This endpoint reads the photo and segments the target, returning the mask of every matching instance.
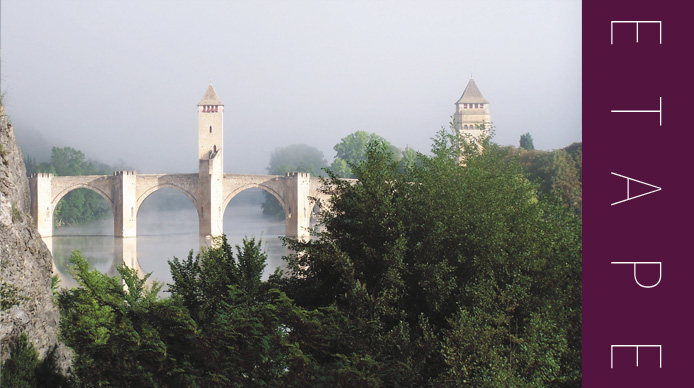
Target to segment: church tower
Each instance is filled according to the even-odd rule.
[[[475,139],[479,139],[483,135],[488,135],[491,125],[491,121],[489,109],[489,103],[482,95],[473,79],[471,77],[460,99],[455,103],[456,107],[456,111],[454,117],[456,129],[459,133],[465,136],[471,136]]]

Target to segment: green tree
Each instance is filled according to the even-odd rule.
[[[418,161],[419,157],[420,157],[418,152],[408,146],[407,145],[401,154],[400,164],[400,168],[399,172],[404,172],[405,170],[413,168]]]
[[[148,275],[140,280],[135,270],[124,267],[118,267],[119,277],[111,277],[92,269],[76,250],[70,260],[73,265],[72,274],[79,286],[59,293],[57,298],[61,314],[59,335],[62,341],[75,351],[72,369],[73,376],[78,386],[116,386],[129,387],[184,386],[192,381],[184,374],[189,361],[171,349],[191,348],[194,342],[195,324],[182,308],[168,300],[158,300],[157,296],[161,286],[154,281],[151,286],[146,286]]]
[[[520,148],[527,150],[534,150],[533,140],[529,132],[522,135],[521,134],[520,141]]]
[[[261,277],[266,264],[266,255],[260,249],[261,244],[253,239],[246,241],[234,251],[223,236],[214,246],[184,260],[175,259],[170,262],[174,283],[170,285],[171,298],[158,299],[159,284],[148,286],[146,277],[140,280],[134,270],[122,267],[118,268],[121,277],[110,277],[92,269],[77,251],[73,255],[74,275],[80,287],[61,291],[58,300],[61,311],[60,338],[75,351],[72,375],[77,386],[153,387],[158,386],[225,387],[308,386],[336,386],[334,378],[319,378],[326,374],[315,359],[322,356],[340,334],[330,319],[320,311],[308,311],[298,307],[282,292],[274,287],[280,275],[273,276],[274,281],[263,281]],[[312,354],[304,354],[302,347],[310,349]]]
[[[305,144],[297,144],[275,149],[272,153],[267,170],[269,174],[278,175],[282,175],[288,172],[302,172],[309,173],[313,176],[320,176],[324,175],[323,170],[327,167],[327,163],[322,152],[316,148]],[[263,214],[270,215],[280,218],[284,218],[284,211],[278,201],[270,193],[264,193],[265,199],[261,206],[263,209]]]
[[[380,136],[373,133],[368,133],[364,131],[357,131],[342,139],[334,148],[336,155],[334,160],[330,167],[337,176],[345,178],[354,178],[355,176],[352,171],[353,166],[364,161],[366,158],[367,145],[372,142],[383,142],[387,147],[389,152],[395,160],[400,158],[400,151]]]

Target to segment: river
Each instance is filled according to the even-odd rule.
[[[152,273],[151,278],[165,284],[172,282],[168,261],[175,257],[185,259],[192,248],[197,255],[201,243],[198,232],[198,220],[196,210],[182,194],[166,192],[145,201],[138,212],[137,227],[138,236],[134,238],[113,238],[113,217],[84,225],[63,227],[54,230],[54,237],[45,240],[52,249],[55,267],[61,280],[61,287],[74,287],[76,283],[69,274],[69,258],[74,250],[80,250],[83,256],[95,269],[112,275],[116,274],[115,265],[130,260],[141,269],[141,273]],[[244,236],[262,238],[262,246],[269,257],[263,276],[265,280],[278,267],[285,267],[282,257],[288,253],[278,237],[285,234],[285,221],[264,216],[257,200],[238,200],[234,198],[226,209],[224,216],[224,231],[231,245],[241,244]],[[160,205],[173,197],[176,203],[184,204],[175,210],[166,210]]]

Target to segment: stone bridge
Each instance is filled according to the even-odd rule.
[[[227,205],[234,196],[248,188],[259,188],[273,195],[283,207],[286,218],[286,236],[304,240],[308,238],[311,215],[314,205],[311,197],[327,203],[325,196],[320,189],[320,179],[305,173],[289,173],[283,176],[227,174],[223,173],[223,158],[224,154],[223,139],[223,118],[224,106],[210,84],[198,106],[198,149],[199,165],[197,174],[138,174],[134,171],[119,171],[110,176],[57,176],[45,173],[33,174],[30,178],[32,201],[32,215],[36,221],[39,232],[44,239],[53,235],[53,215],[59,201],[72,190],[83,188],[95,191],[109,203],[114,215],[114,234],[118,237],[137,237],[137,216],[139,208],[149,195],[163,188],[172,188],[185,194],[193,203],[198,213],[200,237],[205,238],[218,236],[223,234],[223,216]]]
[[[223,232],[223,215],[228,204],[238,193],[251,188],[259,188],[273,195],[281,205],[285,214],[286,236],[306,240],[309,236],[308,230],[313,209],[316,204],[312,199],[327,203],[326,195],[320,191],[321,184],[320,178],[312,177],[307,173],[288,173],[283,176],[275,175],[222,174],[220,195],[211,195],[210,178],[197,174],[138,174],[134,171],[118,171],[110,176],[57,176],[47,173],[35,173],[29,178],[32,196],[32,215],[36,221],[38,230],[42,237],[51,237],[53,232],[53,216],[57,205],[64,196],[75,189],[82,188],[90,189],[102,196],[110,206],[114,215],[114,233],[116,237],[135,237],[137,233],[137,215],[140,207],[147,197],[158,190],[165,188],[175,189],[188,197],[196,208],[199,220],[200,236],[220,236]]]

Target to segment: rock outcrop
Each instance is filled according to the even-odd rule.
[[[58,309],[52,300],[51,282],[52,272],[52,256],[36,229],[30,215],[30,195],[28,181],[21,151],[16,142],[12,127],[5,113],[4,108],[0,103],[0,277],[2,281],[3,307],[0,313],[0,341],[2,362],[9,356],[9,345],[22,332],[26,332],[29,338],[42,356],[54,345],[58,343],[57,334],[59,319]],[[67,349],[61,344],[58,350],[58,363],[64,370],[69,362]]]

